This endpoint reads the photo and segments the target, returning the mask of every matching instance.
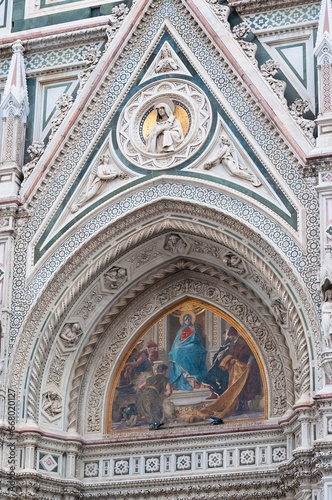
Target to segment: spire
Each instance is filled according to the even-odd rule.
[[[316,144],[315,153],[328,153],[332,152],[332,23],[331,0],[322,0],[316,47],[315,46],[314,54],[317,58],[318,82],[318,103],[319,113],[316,122],[317,123],[318,135]]]
[[[317,50],[323,38],[329,38],[332,43],[332,19],[331,4],[331,0],[322,0],[320,16],[318,29],[317,36],[317,40],[316,44],[315,51]]]
[[[4,195],[16,195],[18,191],[19,186],[22,175],[21,171],[23,163],[26,124],[29,111],[29,107],[23,53],[24,49],[19,40],[12,45],[13,53],[2,102],[0,108],[3,122],[0,155],[0,173],[5,181],[0,184],[0,197]]]
[[[8,116],[10,112],[9,111],[11,108],[14,112],[14,116],[20,116],[23,123],[26,123],[27,116],[29,112],[27,89],[23,54],[24,48],[19,39],[12,45],[13,54],[5,87],[1,108],[3,112],[3,117]]]

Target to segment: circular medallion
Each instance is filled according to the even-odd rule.
[[[207,138],[211,125],[212,119],[211,106],[204,92],[194,84],[178,79],[152,83],[139,92],[127,103],[122,112],[117,126],[117,139],[122,153],[130,162],[142,168],[153,170],[168,169],[180,164],[187,160],[197,152]]]

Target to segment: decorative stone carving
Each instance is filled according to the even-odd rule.
[[[280,325],[285,325],[287,322],[287,311],[282,302],[280,298],[274,300],[271,304],[275,314],[277,321]]]
[[[85,320],[87,320],[89,316],[94,310],[97,306],[98,303],[101,302],[102,298],[103,298],[101,294],[99,294],[95,289],[90,295],[87,300],[85,300],[81,307],[77,310],[76,315],[83,318]]]
[[[325,292],[324,297],[324,301],[322,305],[322,326],[323,340],[327,349],[332,348],[332,288],[328,288]]]
[[[59,386],[60,384],[61,378],[63,374],[64,368],[65,363],[67,356],[63,356],[57,348],[50,367],[47,383],[51,383],[52,381],[55,385]]]
[[[172,54],[168,44],[166,43],[165,43],[161,50],[159,59],[156,65],[155,72],[158,73],[164,73],[174,71],[178,69],[178,65],[174,60],[172,56]]]
[[[118,121],[117,139],[122,153],[132,163],[140,167],[155,170],[170,168],[186,161],[197,152],[206,139],[211,126],[212,114],[210,104],[206,96],[200,88],[194,84],[176,78],[152,83],[134,95],[124,108]]]
[[[244,40],[248,35],[250,31],[250,26],[245,22],[243,22],[233,28],[232,32],[234,37],[238,42],[240,46],[247,56],[252,62],[257,69],[258,65],[255,55],[257,50],[256,44]]]
[[[31,161],[23,166],[22,169],[23,174],[24,178],[22,183],[21,186],[23,186],[34,169],[45,150],[45,147],[44,142],[40,141],[35,141],[28,147],[27,151],[30,155]]]
[[[142,266],[161,256],[161,253],[156,249],[156,245],[152,245],[143,249],[143,250],[135,254],[132,257],[128,258],[129,262],[133,263],[136,269]]]
[[[170,234],[165,242],[164,249],[173,254],[182,254],[186,253],[187,245],[184,241],[179,235],[175,234]]]
[[[52,391],[49,391],[43,395],[42,408],[50,417],[55,417],[61,414],[62,412],[62,402],[60,397],[56,392]]]
[[[204,255],[209,255],[217,259],[221,259],[221,249],[214,245],[210,244],[209,244],[203,241],[199,241],[195,240],[191,240],[193,243],[192,248],[192,252],[197,253],[206,254]]]
[[[88,79],[92,73],[98,62],[101,55],[101,53],[99,49],[95,47],[91,47],[83,52],[83,58],[85,62],[85,67],[79,75],[79,81],[80,83],[77,95],[81,92]]]
[[[119,288],[126,282],[128,278],[127,275],[127,271],[125,268],[115,267],[105,273],[104,278],[104,282],[105,288],[111,291],[117,290]]]
[[[314,121],[303,118],[303,114],[309,111],[309,102],[301,99],[296,99],[290,107],[290,112],[294,119],[304,131],[305,135],[314,147],[315,143],[315,140],[313,136],[313,131],[316,125]]]
[[[73,205],[72,204],[71,211],[74,213],[78,211],[80,207],[93,198],[99,194],[103,189],[106,183],[113,180],[117,178],[122,179],[128,178],[128,175],[118,171],[113,168],[112,167],[110,156],[108,154],[104,154],[100,159],[98,164],[93,166],[90,173],[85,191],[83,193]]]
[[[63,343],[65,347],[69,348],[74,347],[78,344],[80,338],[83,333],[79,323],[69,323],[64,326],[59,336]]]
[[[56,101],[56,109],[60,112],[52,118],[51,123],[51,133],[49,137],[49,141],[52,140],[56,132],[59,128],[66,116],[72,106],[74,100],[72,96],[67,94],[62,94]]]
[[[286,82],[272,78],[277,73],[280,66],[280,63],[271,59],[263,64],[260,68],[263,76],[269,84],[284,106],[287,107],[287,101],[284,96],[286,86]]]
[[[124,20],[125,16],[128,14],[129,10],[127,6],[123,3],[113,7],[111,12],[110,21],[110,26],[108,27],[106,32],[107,36],[107,42],[105,47],[106,51],[107,49],[114,38],[116,34]]]
[[[229,252],[223,257],[223,261],[229,269],[238,274],[241,275],[245,274],[246,270],[243,261],[240,256],[237,255],[231,252]]]
[[[255,273],[254,273],[251,278],[259,287],[266,295],[270,298],[273,291],[273,288],[270,286],[268,284],[259,274]]]
[[[250,171],[248,167],[244,165],[239,157],[236,149],[229,139],[223,135],[222,135],[220,139],[220,148],[216,157],[204,164],[204,170],[210,170],[215,166],[219,164],[221,165],[233,176],[250,181],[255,187],[259,187],[262,183],[260,181],[254,173]]]
[[[217,16],[224,26],[230,31],[229,22],[228,24],[228,19],[230,12],[230,8],[226,5],[221,5],[218,0],[206,0],[207,2],[210,6],[212,10]]]

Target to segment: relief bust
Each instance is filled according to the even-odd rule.
[[[180,121],[175,117],[169,105],[165,103],[160,103],[155,105],[156,117],[156,122],[147,136],[146,141],[147,151],[151,153],[163,153],[172,152],[185,139]]]

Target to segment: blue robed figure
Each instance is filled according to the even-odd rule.
[[[195,376],[197,383],[201,383],[203,377],[207,370],[205,361],[207,352],[203,344],[199,333],[192,322],[192,316],[189,314],[184,314],[182,327],[178,330],[169,355],[170,364],[169,369],[169,379],[171,384],[179,390],[185,390],[190,391],[194,389],[187,380],[187,375]]]

